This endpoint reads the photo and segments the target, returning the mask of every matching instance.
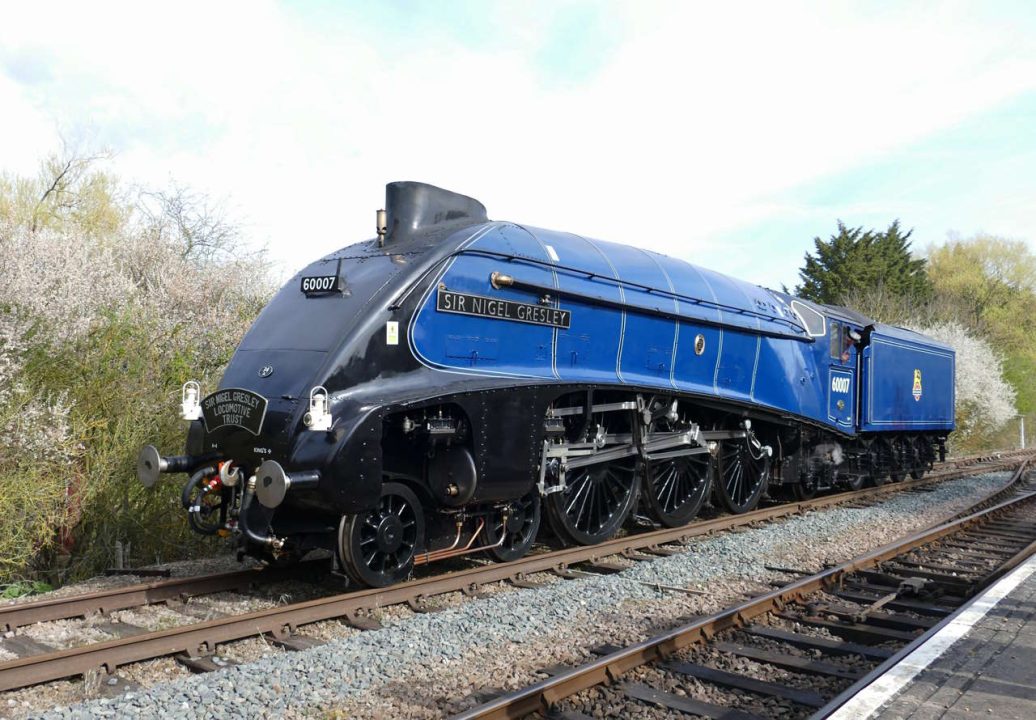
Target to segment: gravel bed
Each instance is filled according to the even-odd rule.
[[[199,608],[203,607],[214,615],[219,614],[243,614],[276,607],[286,603],[279,603],[266,597],[243,596],[233,592],[223,592],[192,599],[192,604]]]
[[[848,670],[865,671],[870,669],[875,664],[855,655],[826,655],[820,650],[802,648],[780,641],[762,637],[756,637],[740,631],[733,631],[720,637],[720,641],[726,641],[787,655],[809,659],[822,659],[826,663]],[[765,680],[774,680],[772,673],[760,677]],[[813,687],[817,687],[816,679]]]
[[[711,647],[691,647],[682,654],[681,659],[734,673],[744,674],[758,679],[777,683],[800,690],[817,690],[819,684],[825,680],[818,676],[800,673],[760,663],[751,659],[739,657],[715,651]],[[832,687],[839,691],[850,683],[845,680],[826,678]],[[784,650],[788,646],[784,646],[779,649]]]
[[[68,705],[83,701],[85,696],[82,682],[63,680],[36,687],[31,687],[5,693],[0,700],[0,716],[7,718],[17,718],[33,716],[32,713],[38,709],[58,705]],[[90,717],[85,712],[81,717]]]
[[[228,659],[241,664],[254,663],[260,660],[287,653],[271,643],[266,637],[259,636],[231,643],[217,645],[216,654],[222,658]]]
[[[329,620],[303,626],[298,630],[298,634],[311,638],[319,640],[328,641],[345,638],[363,632],[347,624],[336,620]]]
[[[192,673],[186,668],[171,658],[160,658],[154,660],[130,665],[119,669],[118,674],[121,677],[145,687],[148,687],[176,679],[183,679],[191,677]]]
[[[110,635],[92,626],[98,619],[66,619],[28,626],[18,629],[15,634],[24,635],[36,641],[55,647],[69,648],[112,639]]]
[[[472,694],[490,688],[515,689],[537,679],[536,670],[557,663],[578,663],[590,657],[587,649],[605,643],[626,643],[692,615],[712,612],[775,579],[788,580],[788,575],[766,570],[766,564],[811,570],[848,558],[942,519],[1008,482],[1010,472],[945,482],[932,492],[901,494],[873,507],[828,509],[738,533],[698,539],[681,555],[636,564],[621,573],[552,584],[537,589],[509,592],[426,615],[395,608],[381,609],[379,619],[387,626],[379,631],[355,633],[304,653],[271,653],[251,665],[164,683],[111,700],[97,700],[45,712],[47,718],[120,717],[130,715],[144,718],[297,717],[441,717],[473,704]],[[657,590],[645,582],[705,589],[704,597]]]
[[[195,623],[199,621],[194,617],[177,612],[163,605],[153,605],[111,612],[109,617],[112,622],[123,623],[145,628],[151,631],[156,631]]]

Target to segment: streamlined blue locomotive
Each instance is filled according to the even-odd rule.
[[[141,451],[137,475],[150,486],[163,471],[189,473],[182,499],[193,527],[203,533],[235,534],[247,553],[291,558],[317,548],[332,549],[341,568],[359,583],[381,587],[406,577],[414,566],[478,550],[504,562],[522,556],[536,539],[544,516],[553,542],[593,545],[610,537],[635,513],[667,527],[688,523],[708,498],[732,513],[752,510],[764,494],[807,497],[820,490],[920,475],[941,455],[954,424],[954,352],[909,330],[883,325],[842,307],[822,306],[642,249],[488,219],[483,205],[471,198],[417,182],[388,184],[385,211],[378,211],[378,238],[344,248],[308,266],[282,288],[248,331],[215,391],[205,396],[196,382],[185,383],[182,411],[190,423],[185,456],[164,457],[151,445]]]

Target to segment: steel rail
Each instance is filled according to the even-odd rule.
[[[958,620],[959,616],[971,607],[975,599],[979,597],[984,590],[1036,553],[1036,541],[1033,541],[987,575],[976,586],[971,598],[924,633],[900,649],[885,661],[873,668],[864,676],[833,698],[811,716],[810,720],[822,720],[828,717],[893,667],[901,662],[946,626]]]
[[[213,653],[217,645],[263,634],[285,640],[302,625],[338,618],[362,626],[364,615],[380,607],[413,602],[452,592],[475,593],[480,585],[503,581],[520,581],[527,575],[542,572],[563,571],[573,564],[599,561],[606,557],[687,540],[725,529],[784,518],[805,511],[857,500],[882,497],[902,490],[972,473],[977,462],[929,475],[924,478],[781,505],[732,516],[725,516],[674,529],[665,529],[616,538],[594,546],[580,546],[526,557],[506,563],[497,563],[419,579],[386,588],[365,589],[284,606],[162,630],[0,663],[0,692],[99,670],[112,674],[120,665],[181,653],[196,657]],[[996,460],[985,472],[1016,464],[1016,454]]]
[[[531,713],[547,711],[560,700],[595,686],[615,681],[632,669],[668,657],[683,648],[709,639],[722,631],[744,627],[754,618],[782,609],[789,603],[799,601],[815,592],[838,584],[840,579],[855,572],[871,568],[910,550],[920,547],[1035,499],[1036,491],[1030,491],[987,508],[934,526],[868,552],[835,566],[719,612],[694,621],[558,674],[455,715],[451,720],[467,720],[523,717]],[[1024,553],[1036,551],[1036,543],[1032,543],[1011,558],[1012,567],[1023,560]],[[1023,475],[1028,463],[1027,459],[1018,468],[1011,482],[1016,483]]]
[[[104,614],[109,612],[227,591],[242,591],[259,583],[275,582],[295,577],[300,567],[239,570],[212,574],[167,579],[112,588],[68,596],[25,601],[0,605],[0,632],[9,632],[25,626],[43,622]],[[1012,458],[1022,453],[1014,451],[997,455],[978,455],[947,461],[936,466],[935,473],[945,472],[946,468],[956,469],[991,460],[996,461]],[[854,499],[845,493],[824,496],[813,501],[800,501],[811,507],[821,507],[818,503],[823,500],[840,497],[840,502]],[[932,482],[945,476],[933,473],[919,482]],[[889,486],[897,490],[907,489],[919,481]],[[687,530],[707,521],[698,521],[693,525],[684,526],[681,530]],[[748,516],[748,521],[754,521],[754,517]]]
[[[258,568],[175,578],[111,588],[62,597],[46,598],[0,606],[0,631],[9,632],[21,627],[38,623],[78,617],[89,617],[114,611],[171,601],[184,600],[191,597],[227,591],[244,591],[258,583],[275,582],[296,577],[309,569],[306,564],[292,567]]]

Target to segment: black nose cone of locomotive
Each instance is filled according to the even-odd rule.
[[[486,208],[478,201],[470,197],[420,182],[405,181],[389,183],[386,187],[387,243],[404,242],[431,228],[439,229],[456,228],[488,222]]]

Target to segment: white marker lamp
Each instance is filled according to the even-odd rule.
[[[201,391],[200,384],[196,381],[192,380],[184,383],[182,387],[182,401],[181,406],[182,410],[181,415],[184,420],[193,421],[202,418],[202,411],[200,403]]]
[[[303,416],[303,423],[309,430],[318,431],[325,431],[330,430],[333,420],[330,410],[329,397],[327,390],[322,386],[316,386],[311,389],[309,411]]]

